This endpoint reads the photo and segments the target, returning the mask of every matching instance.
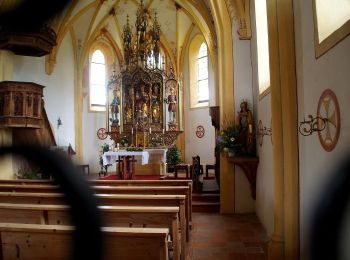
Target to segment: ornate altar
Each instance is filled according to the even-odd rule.
[[[135,34],[132,33],[128,18],[123,30],[124,58],[124,65],[121,71],[117,76],[114,70],[111,80],[108,85],[107,132],[116,144],[119,143],[125,146],[148,147],[161,147],[168,146],[174,143],[181,132],[179,122],[179,85],[172,68],[167,71],[165,69],[165,58],[161,55],[159,43],[160,37],[160,26],[157,21],[157,14],[153,21],[149,21],[148,11],[144,8],[142,0],[141,4],[137,12],[136,22],[135,26],[136,30]],[[151,22],[150,26],[147,24]]]

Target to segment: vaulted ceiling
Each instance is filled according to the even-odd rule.
[[[123,27],[126,23],[127,15],[129,15],[130,23],[135,29],[136,12],[140,5],[140,0],[75,0],[66,9],[59,18],[57,18],[54,24],[58,37],[58,44],[51,56],[55,58],[61,42],[69,32],[76,46],[82,46],[82,53],[86,52],[83,47],[88,46],[98,37],[102,34],[107,35],[119,51],[119,55],[123,54],[122,45],[122,37]],[[201,31],[208,44],[209,50],[215,50],[215,30],[207,0],[144,0],[144,5],[148,12],[149,18],[154,18],[156,12],[161,29],[161,40],[162,44],[173,57],[175,61],[179,59],[182,48],[186,43],[189,34],[195,26]]]

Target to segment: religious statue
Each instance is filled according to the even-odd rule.
[[[237,119],[237,125],[240,132],[240,141],[243,145],[242,149],[244,153],[249,154],[254,154],[255,152],[255,143],[253,125],[253,117],[252,112],[248,109],[248,105],[247,101],[242,101],[240,105],[241,110],[238,112]]]
[[[112,119],[111,117],[112,123],[113,124],[118,124],[119,122],[119,107],[120,103],[119,92],[118,90],[113,90],[113,99],[110,105],[111,113]]]
[[[168,105],[169,118],[169,122],[176,123],[176,107],[177,99],[174,87],[172,87],[174,86],[170,87],[170,92],[168,96],[165,100],[165,101]]]
[[[152,122],[155,123],[160,123],[160,110],[159,97],[160,99],[159,90],[159,84],[158,86],[157,84],[153,86],[152,97]]]
[[[127,95],[124,95],[125,105],[125,123],[132,123],[133,121],[133,112],[132,114],[133,106],[133,88],[129,88],[128,93]]]
[[[137,119],[138,122],[147,122],[147,120],[149,116],[149,96],[145,89],[145,85],[141,84],[140,89],[136,90],[135,99],[135,104]]]

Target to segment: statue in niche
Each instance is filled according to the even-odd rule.
[[[176,107],[177,99],[175,90],[174,86],[171,86],[169,92],[169,94],[165,100],[165,101],[168,105],[169,118],[169,122],[174,123],[176,123]]]
[[[113,90],[113,99],[110,105],[111,113],[111,118],[112,124],[119,124],[119,114],[120,96],[120,92],[117,90]]]
[[[159,101],[160,97],[159,90],[159,86],[160,85],[156,84],[153,86],[152,97],[152,122],[155,123],[160,123],[160,106]]]
[[[242,149],[243,153],[248,154],[254,154],[255,152],[255,148],[253,122],[253,117],[252,112],[248,109],[248,105],[247,101],[242,101],[240,105],[241,110],[238,112],[237,119],[238,128],[240,132],[240,136],[239,139],[243,146]]]
[[[137,122],[147,122],[147,121],[149,117],[149,96],[147,92],[146,91],[145,86],[143,83],[140,87],[140,89],[136,90],[135,97],[135,104],[136,108]]]
[[[128,94],[125,95],[125,114],[124,113],[125,119],[125,123],[132,123],[133,121],[133,112],[132,114],[133,108],[133,97],[134,93],[133,88],[129,88],[128,90]]]

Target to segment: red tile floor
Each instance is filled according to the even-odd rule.
[[[217,213],[193,213],[193,219],[191,235],[191,240],[189,244],[187,260],[263,260],[267,259],[267,241],[268,239],[265,231],[255,214],[247,214],[221,215]]]

